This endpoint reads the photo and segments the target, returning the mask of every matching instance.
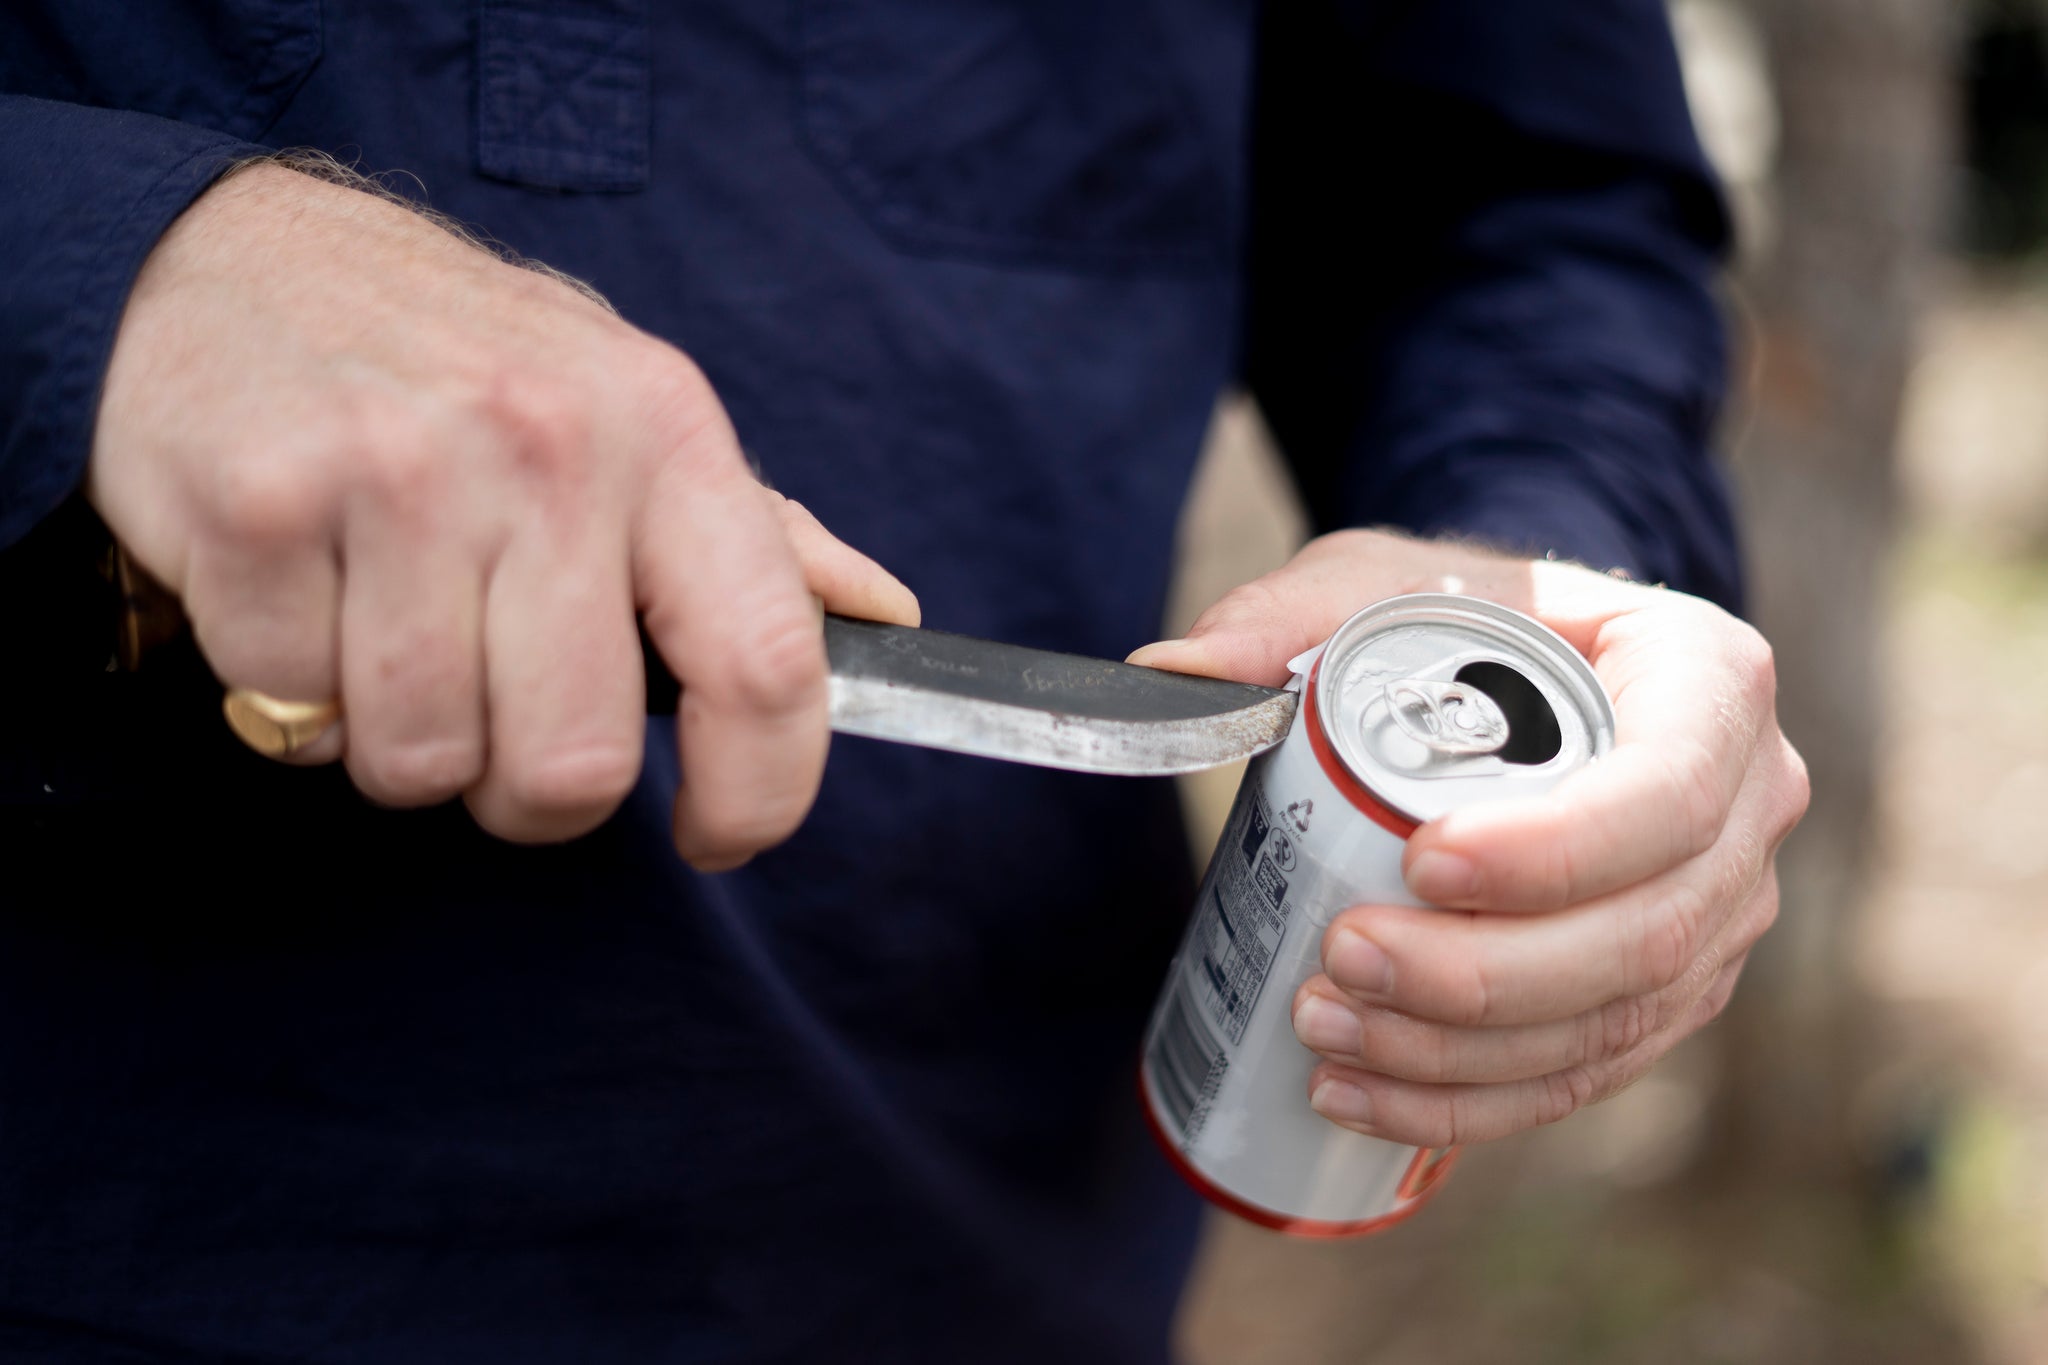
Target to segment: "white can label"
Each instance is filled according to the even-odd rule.
[[[1287,878],[1280,865],[1294,866],[1293,846],[1272,825],[1271,816],[1257,792],[1248,789],[1237,805],[1204,883],[1198,909],[1181,953],[1150,1060],[1175,1134],[1184,1144],[1196,1136],[1229,1064],[1231,1051],[1240,1045],[1287,931],[1290,914]]]
[[[1307,1083],[1316,1060],[1292,1033],[1291,1014],[1294,994],[1320,967],[1321,936],[1333,915],[1352,904],[1411,900],[1400,880],[1401,839],[1357,813],[1323,772],[1303,725],[1250,766],[1199,891],[1199,899],[1154,1015],[1141,1070],[1147,1102],[1159,1134],[1191,1180],[1216,1203],[1274,1227],[1320,1235],[1367,1230],[1413,1206],[1439,1172],[1439,1155],[1341,1130],[1308,1108]]]

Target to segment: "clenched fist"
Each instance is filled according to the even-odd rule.
[[[566,284],[483,251],[398,204],[277,165],[256,164],[216,184],[179,219],[146,260],[121,324],[101,403],[88,477],[89,497],[131,554],[182,598],[203,652],[224,681],[293,700],[341,700],[347,720],[299,755],[309,761],[344,760],[357,787],[380,803],[418,806],[461,794],[483,827],[521,841],[569,838],[601,822],[637,780],[645,722],[636,612],[684,687],[680,724],[684,785],[675,810],[677,847],[702,868],[730,867],[794,830],[815,795],[829,737],[818,598],[832,611],[915,624],[918,606],[905,587],[754,480],[717,398],[693,363]]]
[[[1425,591],[1470,593],[1521,610],[1550,626],[1588,658],[1613,701],[1618,730],[1613,752],[1542,796],[1474,805],[1425,824],[1409,840],[1402,865],[1409,890],[1440,909],[1361,905],[1337,915],[1321,943],[1324,972],[1304,985],[1294,1001],[1295,1031],[1320,1058],[1305,1098],[1327,1118],[1363,1133],[1427,1147],[1486,1140],[1557,1119],[1626,1085],[1725,1006],[1748,952],[1777,914],[1774,851],[1807,807],[1806,769],[1776,725],[1772,652],[1756,631],[1701,600],[1552,562],[1520,560],[1374,532],[1342,532],[1311,543],[1291,564],[1226,596],[1199,619],[1186,639],[1143,648],[1132,662],[1268,684],[1284,680],[1287,660],[1330,635],[1354,610],[1386,596]]]

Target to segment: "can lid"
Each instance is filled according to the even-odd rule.
[[[1586,660],[1555,632],[1519,612],[1480,599],[1450,594],[1413,594],[1379,602],[1350,618],[1323,648],[1312,682],[1317,717],[1336,755],[1368,792],[1394,811],[1419,823],[1477,801],[1540,794],[1613,747],[1614,721],[1609,700]]]

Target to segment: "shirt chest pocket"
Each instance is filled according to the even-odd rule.
[[[9,0],[0,6],[0,90],[62,101],[151,113],[255,141],[264,135],[321,56],[322,44],[320,0],[180,0],[176,3],[135,4],[132,0]]]
[[[800,128],[810,152],[883,237],[904,251],[1009,262],[1099,268],[1189,270],[1219,266],[1227,254],[1228,206],[1216,152],[1170,62],[1157,20],[1140,0],[797,0]]]
[[[486,176],[544,188],[577,191],[635,191],[647,185],[650,155],[650,39],[647,0],[481,0],[477,33],[477,161]]]

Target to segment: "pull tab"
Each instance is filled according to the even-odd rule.
[[[1509,724],[1497,703],[1482,691],[1463,683],[1410,679],[1387,683],[1384,692],[1390,714],[1404,734],[1438,755],[1482,755],[1496,752],[1509,741]]]

